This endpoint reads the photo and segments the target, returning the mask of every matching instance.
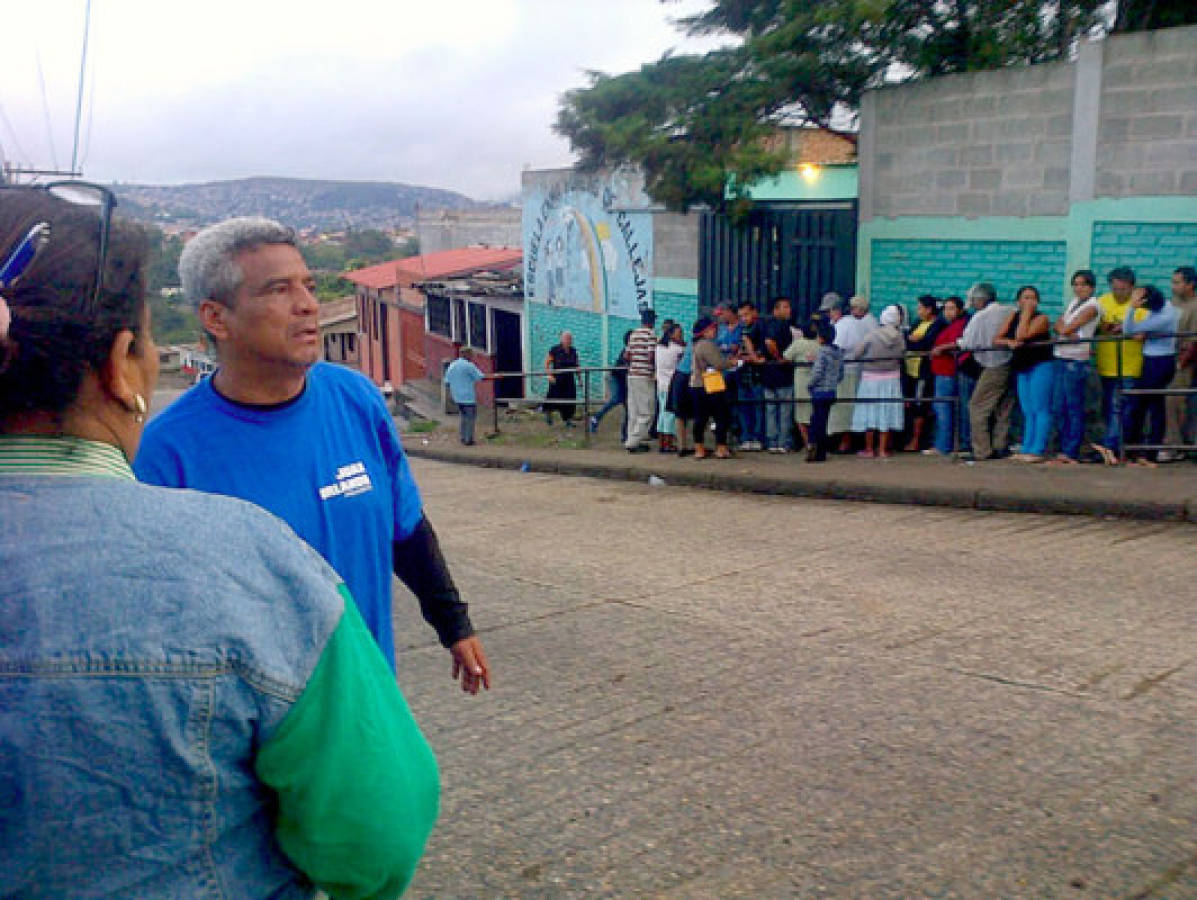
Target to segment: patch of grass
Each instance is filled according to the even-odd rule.
[[[438,428],[440,423],[435,420],[426,419],[411,422],[407,428],[408,432],[417,434],[433,432]]]

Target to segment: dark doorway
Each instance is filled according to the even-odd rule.
[[[790,297],[796,321],[805,321],[818,306],[822,294],[834,290],[847,299],[854,293],[856,260],[857,206],[855,201],[760,205],[742,223],[734,224],[725,216],[709,212],[703,213],[700,223],[699,305],[707,309],[722,301],[751,301],[764,313],[774,297]]]
[[[519,314],[493,309],[493,336],[494,340],[493,355],[496,371],[501,372],[521,372],[523,364],[522,349],[521,320]],[[496,399],[519,399],[524,396],[523,379],[518,376],[510,376],[496,380],[495,395]]]
[[[383,379],[384,383],[391,381],[391,367],[390,340],[388,322],[388,310],[385,302],[379,301],[379,325],[382,361]]]

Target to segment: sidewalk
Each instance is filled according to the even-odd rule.
[[[628,454],[605,426],[585,447],[580,429],[565,432],[540,425],[533,436],[503,424],[500,436],[488,440],[489,424],[479,421],[477,446],[463,447],[456,439],[457,417],[446,416],[441,430],[424,435],[406,434],[403,442],[410,456],[495,468],[519,469],[527,463],[529,471],[646,482],[655,475],[670,485],[788,496],[986,510],[1118,517],[1154,521],[1197,521],[1197,464],[1179,463],[1148,469],[1136,467],[1110,468],[1094,465],[1059,467],[1020,464],[1004,460],[971,464],[900,453],[887,462],[835,456],[822,464],[806,464],[801,454],[742,453],[726,461],[652,453]]]

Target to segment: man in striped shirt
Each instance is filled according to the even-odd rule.
[[[627,346],[628,369],[627,432],[625,447],[629,453],[645,452],[650,449],[647,442],[654,417],[656,397],[655,382],[655,354],[656,336],[654,330],[655,310],[644,307],[641,311],[641,326],[632,331]]]

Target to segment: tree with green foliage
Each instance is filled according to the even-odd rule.
[[[157,296],[163,288],[179,288],[178,264],[183,246],[182,238],[175,235],[167,235],[159,229],[149,227],[147,231],[150,245],[146,274],[148,291]]]
[[[717,0],[708,11],[678,20],[683,32],[693,36],[729,36],[736,43],[699,55],[668,55],[635,71],[618,75],[589,72],[589,86],[565,93],[554,129],[569,140],[584,171],[634,164],[644,172],[647,194],[671,210],[683,211],[698,203],[736,214],[748,209],[747,185],[783,170],[788,158],[763,140],[783,124],[831,125],[834,114],[856,109],[863,91],[888,81],[1066,59],[1080,38],[1109,30],[1134,30],[1197,21],[1195,0],[1122,0],[1112,23],[1104,0]]]
[[[346,233],[344,244],[346,252],[349,257],[380,262],[390,259],[395,258],[396,247],[394,243],[386,233],[376,229],[363,229],[361,230],[351,230]]]
[[[191,305],[181,300],[164,297],[157,292],[149,294],[150,315],[155,343],[162,346],[173,344],[198,342],[201,331],[197,315]]]
[[[353,295],[355,290],[354,284],[339,275],[328,273],[314,273],[316,284],[315,294],[318,300],[322,302]]]

